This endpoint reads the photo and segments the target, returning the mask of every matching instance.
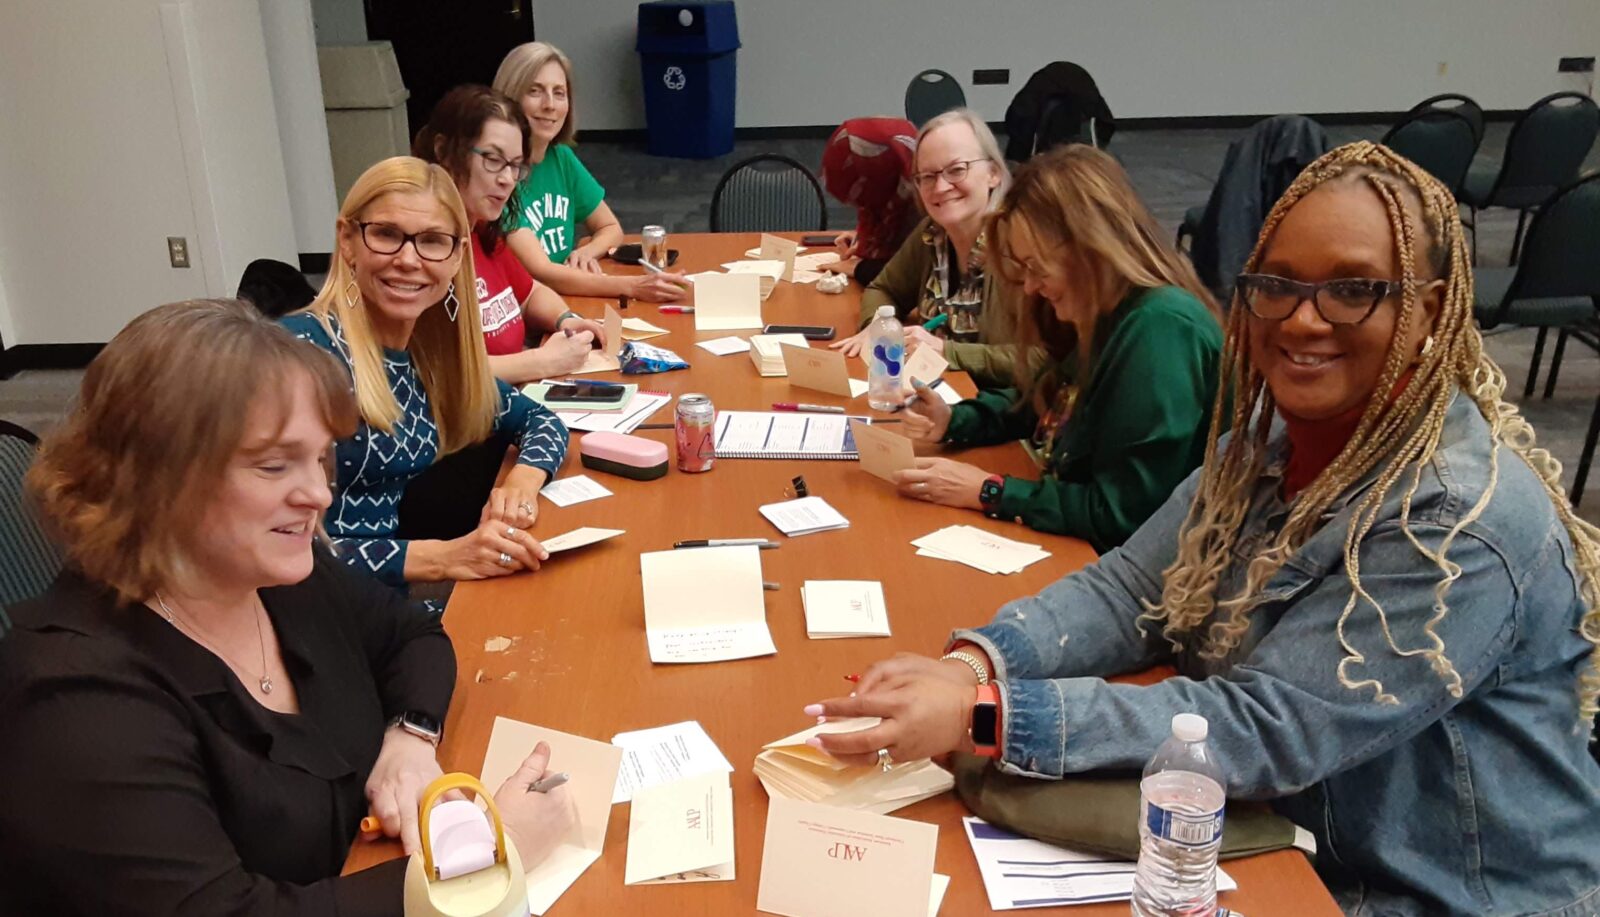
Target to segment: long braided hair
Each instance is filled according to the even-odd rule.
[[[1217,613],[1198,641],[1200,656],[1219,659],[1238,646],[1265,584],[1316,530],[1334,500],[1376,468],[1376,480],[1355,505],[1344,542],[1344,564],[1352,592],[1338,620],[1337,633],[1344,655],[1338,667],[1339,683],[1352,690],[1369,689],[1379,703],[1397,703],[1379,680],[1351,675],[1366,659],[1346,638],[1345,624],[1363,605],[1376,614],[1389,649],[1402,657],[1423,656],[1454,696],[1462,696],[1462,681],[1435,629],[1448,613],[1447,595],[1462,569],[1447,556],[1456,536],[1483,513],[1495,491],[1505,446],[1537,474],[1573,544],[1584,606],[1581,632],[1595,647],[1577,685],[1581,723],[1586,727],[1595,717],[1600,689],[1600,529],[1576,517],[1560,482],[1561,464],[1536,444],[1533,428],[1503,396],[1506,376],[1484,352],[1482,337],[1473,320],[1473,276],[1455,199],[1438,180],[1405,158],[1369,141],[1336,147],[1306,168],[1270,211],[1245,271],[1255,271],[1272,236],[1290,209],[1309,193],[1330,182],[1362,183],[1376,193],[1387,212],[1398,256],[1403,289],[1395,330],[1375,391],[1390,392],[1415,360],[1408,337],[1423,313],[1417,297],[1419,255],[1447,285],[1432,331],[1434,346],[1424,349],[1404,390],[1394,399],[1371,398],[1344,450],[1294,499],[1282,530],[1248,562],[1245,585],[1236,596],[1215,595],[1266,459],[1274,398],[1248,354],[1248,309],[1236,300],[1230,316],[1219,389],[1198,490],[1182,529],[1176,558],[1165,571],[1161,602],[1149,605],[1140,620],[1161,624],[1163,636],[1175,644]],[[1433,550],[1423,545],[1408,529],[1411,504],[1425,468],[1435,456],[1448,407],[1458,390],[1470,397],[1489,424],[1494,442],[1484,494]],[[1421,646],[1407,648],[1397,642],[1381,602],[1362,587],[1359,547],[1378,520],[1385,499],[1397,484],[1403,484],[1401,527],[1415,550],[1439,567],[1432,614],[1424,626]],[[1236,432],[1220,449],[1218,437],[1227,428]],[[1417,226],[1412,211],[1419,210],[1424,226]]]

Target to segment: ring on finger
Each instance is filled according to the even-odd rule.
[[[877,763],[881,771],[888,772],[892,767],[894,762],[887,748],[880,748],[877,753]]]
[[[524,514],[531,515],[534,511],[533,505],[527,501],[521,501],[518,505]]]
[[[501,552],[498,557],[498,564],[503,567],[508,567],[512,566],[512,557],[507,553]]]
[[[517,532],[516,527],[508,525],[506,529],[504,534],[508,537],[514,537]]]

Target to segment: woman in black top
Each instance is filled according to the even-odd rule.
[[[75,412],[44,445],[28,483],[67,548],[68,568],[48,592],[11,610],[16,630],[0,643],[0,852],[0,914],[400,914],[404,859],[338,879],[349,845],[369,808],[414,851],[419,794],[441,772],[419,723],[444,721],[456,672],[452,648],[438,621],[377,582],[347,569],[314,540],[330,498],[326,462],[333,439],[354,429],[355,407],[344,375],[330,359],[240,303],[194,302],[161,307],[132,321],[89,367]],[[545,771],[549,749],[541,745],[496,797],[525,865],[537,863],[571,822],[569,797],[525,791]]]

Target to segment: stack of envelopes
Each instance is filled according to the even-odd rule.
[[[749,355],[760,376],[787,376],[786,364],[781,348],[784,343],[799,347],[809,348],[809,342],[803,335],[794,333],[760,334],[752,335],[749,340],[750,346]]]
[[[850,766],[805,743],[815,735],[858,731],[874,727],[881,721],[874,717],[834,719],[766,745],[755,759],[753,771],[771,796],[884,814],[953,789],[954,777],[928,759],[894,764],[886,771],[877,766]]]
[[[959,525],[947,527],[913,541],[919,555],[958,562],[991,574],[1010,574],[1019,572],[1028,566],[1050,556],[1049,552],[1036,545],[1017,541],[971,526]]]

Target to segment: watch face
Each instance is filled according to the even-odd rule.
[[[442,725],[438,720],[427,714],[413,711],[405,714],[403,719],[406,724],[426,733],[437,736],[441,731]]]
[[[997,722],[997,706],[991,703],[978,703],[973,706],[972,731],[972,738],[975,745],[985,747],[991,747],[996,744]]]

